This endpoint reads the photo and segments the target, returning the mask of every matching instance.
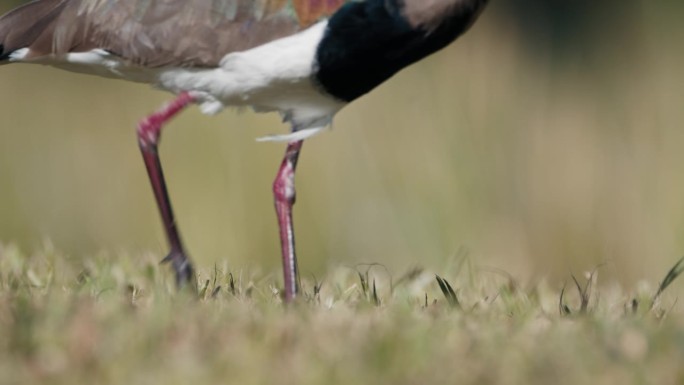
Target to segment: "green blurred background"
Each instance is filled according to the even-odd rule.
[[[548,277],[556,283],[605,261],[603,273],[625,284],[658,279],[684,252],[684,31],[682,1],[636,1],[494,0],[475,27],[453,46],[403,72],[338,115],[333,130],[305,143],[297,177],[298,199],[295,221],[302,272],[320,274],[333,266],[372,262],[384,263],[396,274],[415,265],[442,270],[464,249],[478,265],[497,266],[521,278]],[[0,70],[0,243],[16,243],[26,250],[38,250],[46,240],[77,260],[98,253],[140,255],[148,251],[161,255],[167,250],[158,214],[137,147],[134,128],[137,121],[170,97],[141,85],[72,74],[41,66],[11,65]],[[270,186],[285,146],[255,142],[254,137],[287,131],[276,116],[232,111],[206,118],[193,108],[165,130],[161,154],[181,230],[192,257],[202,269],[226,259],[232,268],[279,273],[280,257]],[[2,12],[21,2],[0,2]]]

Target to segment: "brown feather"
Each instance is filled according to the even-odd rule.
[[[347,0],[310,0],[306,1],[294,1],[293,4],[299,20],[305,24],[313,24],[322,17],[331,15],[344,4]]]
[[[462,15],[467,15],[470,19],[470,24],[474,22],[484,8],[488,0],[404,0],[403,14],[409,22],[413,28],[420,28],[427,31],[431,31],[438,27],[443,21],[457,14]]]
[[[61,0],[43,0],[29,3],[11,11],[0,18],[0,44],[2,44],[3,50],[0,54],[10,53],[16,50],[27,47],[37,40],[43,32],[50,27],[50,26],[64,9],[65,2]]]
[[[90,0],[40,0],[19,8],[0,18],[0,43],[4,45],[6,52],[26,47],[30,48],[29,58],[86,51],[97,48],[107,50],[133,64],[148,67],[205,67],[216,66],[226,54],[249,49],[276,39],[291,35],[334,13],[346,0]]]

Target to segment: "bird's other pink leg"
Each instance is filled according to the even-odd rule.
[[[280,236],[283,262],[285,294],[284,298],[286,302],[290,302],[296,297],[299,287],[297,273],[297,263],[295,249],[295,242],[292,217],[292,208],[295,202],[295,172],[299,155],[303,141],[296,141],[288,144],[287,149],[279,170],[273,184],[273,189],[275,205],[278,221]]]
[[[179,287],[189,284],[193,286],[195,279],[194,271],[182,243],[172,209],[162,168],[158,153],[158,148],[161,132],[164,125],[195,100],[188,92],[178,94],[177,98],[153,114],[144,119],[139,123],[137,131],[138,139],[142,155],[161,216],[170,248],[169,254],[164,258],[163,262],[171,263],[176,275],[176,281]]]

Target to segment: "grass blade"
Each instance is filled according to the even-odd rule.
[[[373,281],[373,285],[372,296],[375,306],[380,306],[381,303],[377,293],[376,284],[375,278]]]
[[[450,305],[454,307],[460,308],[461,306],[456,293],[450,284],[447,280],[440,277],[441,276],[435,275],[436,279],[440,289]]]
[[[229,285],[230,291],[233,296],[236,296],[236,287],[234,277],[232,273],[233,272],[229,273]]]
[[[567,316],[572,314],[572,312],[568,306],[564,303],[564,297],[566,286],[564,285],[561,291],[559,301],[559,314],[562,316]]]
[[[656,303],[660,296],[668,286],[684,272],[684,256],[671,268],[661,283],[656,293],[652,299],[651,304],[649,309],[653,309]]]

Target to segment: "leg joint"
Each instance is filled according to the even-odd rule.
[[[154,117],[149,117],[144,119],[138,124],[137,129],[137,134],[139,145],[141,149],[146,150],[156,148],[158,144],[160,135],[161,128],[161,124],[155,121]]]
[[[285,161],[285,163],[277,175],[273,183],[273,191],[275,200],[280,203],[294,204],[296,197],[294,178],[294,169],[291,163]]]
[[[177,98],[160,109],[160,110],[144,119],[138,124],[137,133],[140,147],[144,150],[152,149],[157,147],[161,133],[162,126],[176,115],[191,103],[195,101],[194,97],[188,92],[180,93]]]

